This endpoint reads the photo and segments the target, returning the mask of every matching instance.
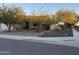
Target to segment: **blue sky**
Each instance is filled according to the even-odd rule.
[[[4,5],[10,5],[8,6],[13,5],[14,5],[18,7],[22,7],[28,14],[33,10],[39,10],[40,8],[47,9],[48,9],[54,13],[58,10],[63,8],[64,9],[74,9],[77,13],[78,15],[79,13],[79,4],[77,3],[4,3]],[[2,5],[1,3],[0,6]]]

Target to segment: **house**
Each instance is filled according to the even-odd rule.
[[[51,22],[51,21],[48,15],[44,16],[26,16],[26,18],[25,22],[26,20],[24,28],[31,30],[31,29],[34,30],[32,29],[40,31],[46,30],[49,30]]]
[[[5,24],[1,23],[0,24],[0,32],[4,31],[8,31],[8,28]],[[11,27],[11,31],[13,28],[14,27]]]
[[[6,25],[2,23],[0,23],[0,32],[3,31],[7,31],[8,29]]]
[[[53,24],[50,26],[50,30],[61,30],[61,27],[58,26],[58,24]]]

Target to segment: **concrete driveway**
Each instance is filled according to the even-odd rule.
[[[4,39],[17,40],[22,40],[27,41],[38,42],[43,43],[54,44],[63,45],[72,47],[76,47],[79,48],[79,32],[78,32],[75,30],[73,30],[74,36],[72,37],[44,37],[30,36],[25,36],[15,35],[1,34],[0,33],[0,38]]]

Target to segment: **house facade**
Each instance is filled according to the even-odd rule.
[[[33,29],[36,30],[41,31],[45,30],[49,30],[51,24],[51,20],[50,20],[49,16],[26,16],[26,20],[24,28],[25,26],[26,29],[33,30]]]

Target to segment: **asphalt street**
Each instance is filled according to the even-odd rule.
[[[43,43],[28,41],[19,40],[5,39],[0,39],[0,55],[78,55],[79,53],[79,48],[70,47],[68,46],[59,45],[51,44]]]

